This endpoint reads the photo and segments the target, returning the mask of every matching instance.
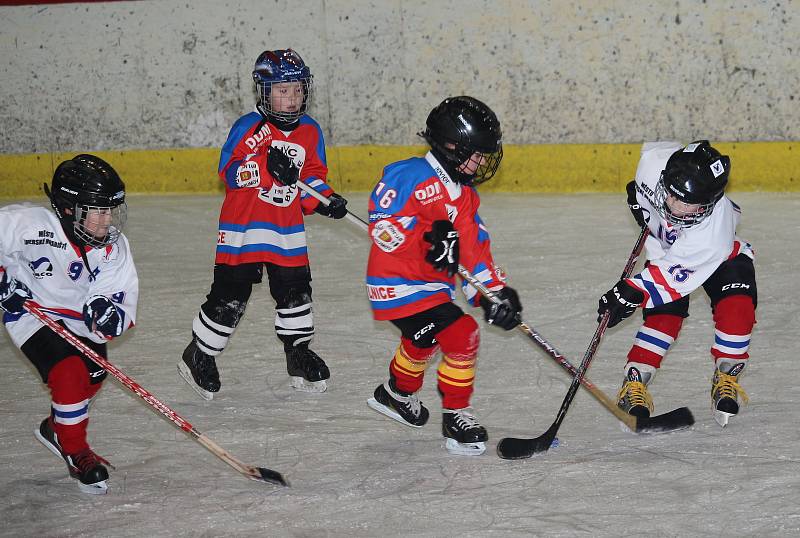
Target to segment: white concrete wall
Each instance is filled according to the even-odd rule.
[[[21,153],[55,151],[220,146],[233,120],[252,108],[254,97],[250,72],[257,54],[267,48],[294,47],[313,69],[317,91],[312,113],[321,123],[331,145],[413,144],[429,109],[447,95],[467,93],[485,100],[500,115],[508,143],[618,143],[660,138],[692,139],[700,136],[723,141],[800,140],[800,3],[795,0],[758,1],[676,0],[672,1],[444,0],[307,0],[141,1],[0,8],[0,153]]]

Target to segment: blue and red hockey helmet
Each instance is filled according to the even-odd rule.
[[[300,56],[294,50],[290,49],[267,50],[261,53],[256,60],[252,75],[258,91],[259,96],[258,109],[270,120],[277,120],[277,123],[283,123],[290,124],[295,122],[304,114],[310,102],[313,91],[313,77],[309,68]],[[270,98],[273,84],[284,83],[289,82],[301,82],[304,94],[302,104],[299,109],[291,112],[283,112],[274,110]]]

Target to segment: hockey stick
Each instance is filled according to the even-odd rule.
[[[606,311],[602,317],[564,399],[553,423],[542,435],[533,439],[503,438],[497,445],[498,456],[505,459],[517,459],[530,458],[533,454],[547,451],[550,447],[576,393],[593,358],[609,322],[610,312]],[[643,227],[622,273],[621,279],[628,278],[641,252],[648,234],[648,227]]]
[[[312,187],[301,180],[298,180],[295,184],[306,193],[319,201],[326,206],[330,205],[331,201],[329,198],[319,193]],[[368,223],[363,220],[359,217],[348,210],[347,209],[346,217],[356,224],[363,228],[366,232],[368,229]]]
[[[36,303],[27,300],[24,305],[29,312],[88,358],[107,371],[124,385],[128,389],[138,396],[170,420],[182,430],[190,434],[201,444],[216,456],[250,479],[272,483],[289,487],[288,483],[279,472],[265,468],[246,465],[235,458],[205,435],[201,433],[191,424],[128,376],[81,341],[78,337],[45,314]]]
[[[620,409],[612,399],[603,391],[591,382],[588,378],[581,376],[580,383],[608,410],[622,422],[631,431],[637,433],[652,433],[673,431],[691,426],[694,422],[693,416],[688,408],[683,407],[664,414],[646,418],[632,416]],[[579,370],[559,352],[543,337],[522,319],[519,328],[529,337],[567,372],[574,378]],[[497,303],[501,302],[495,294],[465,268],[459,264],[458,272],[460,276],[490,300]],[[305,184],[299,186],[306,192],[326,205],[330,203],[329,199],[318,193]],[[348,211],[347,217],[366,231],[369,225],[358,216]],[[629,269],[626,265],[627,274],[631,271],[642,248],[637,244],[638,251]],[[640,238],[643,244],[646,234]]]
[[[625,412],[603,391],[595,385],[586,377],[582,376],[580,382],[598,401],[630,430],[636,433],[654,433],[672,431],[690,426],[695,422],[689,409],[684,407],[659,415],[651,417],[636,417]],[[578,370],[557,350],[550,343],[522,319],[518,328],[528,336],[557,363],[574,378]],[[497,303],[502,303],[500,299],[479,280],[465,270],[459,270],[460,275],[490,301]]]

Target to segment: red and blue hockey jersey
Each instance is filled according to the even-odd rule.
[[[298,127],[290,132],[284,132],[270,123],[259,112],[251,112],[235,122],[221,151],[219,174],[226,187],[226,195],[221,209],[215,263],[233,265],[248,263],[270,263],[290,267],[308,265],[307,248],[303,215],[312,213],[320,202],[301,191],[296,185],[288,187],[273,179],[266,166],[269,146],[276,146],[289,156],[300,169],[300,179],[323,195],[329,196],[334,192],[325,181],[328,172],[323,135],[319,124],[307,115],[300,118]]]
[[[430,230],[435,220],[449,220],[459,233],[460,263],[491,289],[501,289],[505,283],[491,256],[489,235],[477,212],[480,204],[479,196],[474,188],[461,185],[452,179],[432,154],[428,153],[424,158],[412,158],[386,166],[381,180],[374,189],[369,200],[369,230],[372,241],[367,270],[367,289],[375,320],[390,320],[409,316],[455,299],[455,278],[435,269],[424,259],[430,245],[422,236]],[[477,306],[477,290],[464,281],[462,287],[467,299]]]

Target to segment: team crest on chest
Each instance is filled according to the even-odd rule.
[[[372,236],[375,243],[380,249],[386,252],[391,252],[397,249],[405,240],[405,235],[395,226],[391,222],[382,220],[376,223],[372,232]]]
[[[265,202],[280,207],[288,207],[298,196],[298,190],[296,186],[284,186],[276,184],[273,184],[270,189],[259,188],[258,198]]]

